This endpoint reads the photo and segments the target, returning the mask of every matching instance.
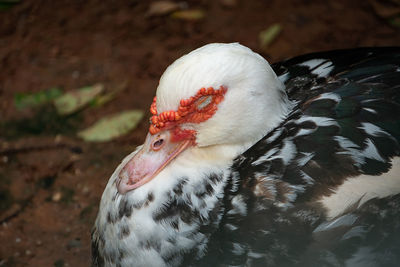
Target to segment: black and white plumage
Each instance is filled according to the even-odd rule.
[[[92,254],[94,266],[289,266],[391,266],[400,261],[400,175],[400,48],[368,48],[320,53],[303,56],[269,66],[267,62],[249,49],[237,44],[211,44],[196,50],[178,60],[168,68],[161,78],[157,93],[157,112],[177,109],[181,100],[194,95],[199,88],[225,86],[228,90],[214,115],[204,122],[175,124],[159,133],[148,136],[144,145],[123,160],[112,176],[103,194],[97,219],[92,234]],[[186,144],[172,160],[162,161],[153,146],[161,139],[167,142],[176,126],[194,132],[195,142]],[[153,160],[162,166],[155,171],[146,165]]]

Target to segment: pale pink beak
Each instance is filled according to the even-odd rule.
[[[167,130],[154,135],[148,134],[142,148],[137,153],[122,169],[119,174],[119,179],[117,183],[117,186],[119,193],[124,194],[131,190],[135,189],[150,181],[160,173],[166,165],[167,165],[182,152],[188,147],[193,144],[193,139],[187,139],[179,141],[171,141],[171,133]]]

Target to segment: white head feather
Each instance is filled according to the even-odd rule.
[[[227,92],[223,101],[218,105],[218,109],[212,118],[202,123],[183,125],[183,128],[194,128],[197,133],[196,139],[197,147],[203,147],[215,145],[232,145],[242,147],[240,150],[246,149],[260,139],[269,131],[278,125],[288,113],[292,106],[284,91],[284,86],[279,80],[267,61],[262,57],[248,48],[237,43],[227,44],[216,43],[206,45],[183,56],[170,65],[161,77],[157,92],[157,109],[159,113],[170,110],[177,110],[180,100],[194,96],[200,88],[227,86]]]

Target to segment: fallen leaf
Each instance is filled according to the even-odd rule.
[[[192,9],[190,10],[174,11],[171,15],[172,18],[185,20],[190,21],[199,20],[204,18],[205,17],[205,13],[203,10],[197,9]]]
[[[79,89],[68,92],[54,100],[54,104],[58,113],[61,115],[67,115],[75,112],[79,110],[91,102],[94,98],[102,93],[105,87],[101,84],[96,84],[96,85],[84,87]]]
[[[376,15],[377,15],[384,19],[390,24],[395,27],[400,27],[400,0],[389,0],[381,1],[373,0],[369,0],[369,2],[373,9]]]
[[[6,10],[12,7],[20,2],[20,0],[0,0],[0,11],[2,10]]]
[[[281,31],[281,27],[280,24],[277,23],[272,25],[265,30],[260,32],[259,36],[260,46],[260,47],[264,49],[268,47],[276,38]]]
[[[117,94],[118,93],[114,91],[103,95],[101,95],[97,96],[92,102],[92,105],[97,107],[100,106],[101,106],[109,102],[114,99]]]
[[[400,16],[397,16],[389,19],[389,23],[393,26],[398,27],[396,28],[400,28]]]
[[[140,110],[130,110],[108,116],[101,119],[91,126],[86,129],[79,132],[77,135],[86,141],[95,142],[103,142],[108,141],[125,134],[132,130],[136,127],[143,117],[144,112]]]
[[[111,92],[106,93],[101,95],[96,96],[91,103],[93,106],[98,107],[103,105],[111,101],[122,91],[126,89],[128,82],[126,81],[124,81],[114,88],[112,88]]]
[[[220,0],[221,5],[225,7],[232,8],[237,6],[237,0]]]
[[[147,16],[161,16],[166,15],[170,13],[179,9],[180,7],[181,6],[177,3],[170,1],[158,1],[151,3],[151,4],[147,12]]]
[[[62,90],[58,88],[54,87],[47,90],[45,90],[35,93],[16,93],[14,96],[14,103],[17,108],[20,109],[39,106],[49,102],[62,95]]]
[[[373,8],[374,12],[379,16],[383,18],[390,18],[400,14],[400,1],[392,0],[388,0],[384,1],[380,0],[369,0],[370,3]]]

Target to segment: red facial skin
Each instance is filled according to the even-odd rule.
[[[189,129],[181,129],[182,123],[200,123],[206,121],[214,115],[218,107],[218,105],[224,98],[227,88],[222,86],[217,91],[213,88],[201,88],[196,95],[187,99],[182,99],[177,111],[166,111],[157,115],[156,104],[156,97],[151,106],[150,110],[153,115],[150,119],[151,123],[148,134],[142,148],[125,165],[120,172],[117,186],[119,193],[124,194],[149,182],[161,172],[172,160],[189,147],[196,145],[196,131]]]
[[[218,108],[218,104],[222,101],[227,90],[226,86],[220,86],[220,89],[208,88],[202,88],[193,96],[187,99],[182,99],[178,108],[176,111],[165,111],[157,115],[156,102],[156,97],[155,97],[151,106],[150,111],[153,115],[150,119],[151,123],[149,130],[150,134],[155,134],[159,132],[163,129],[168,129],[173,126],[185,123],[200,123],[206,121],[214,115]]]

